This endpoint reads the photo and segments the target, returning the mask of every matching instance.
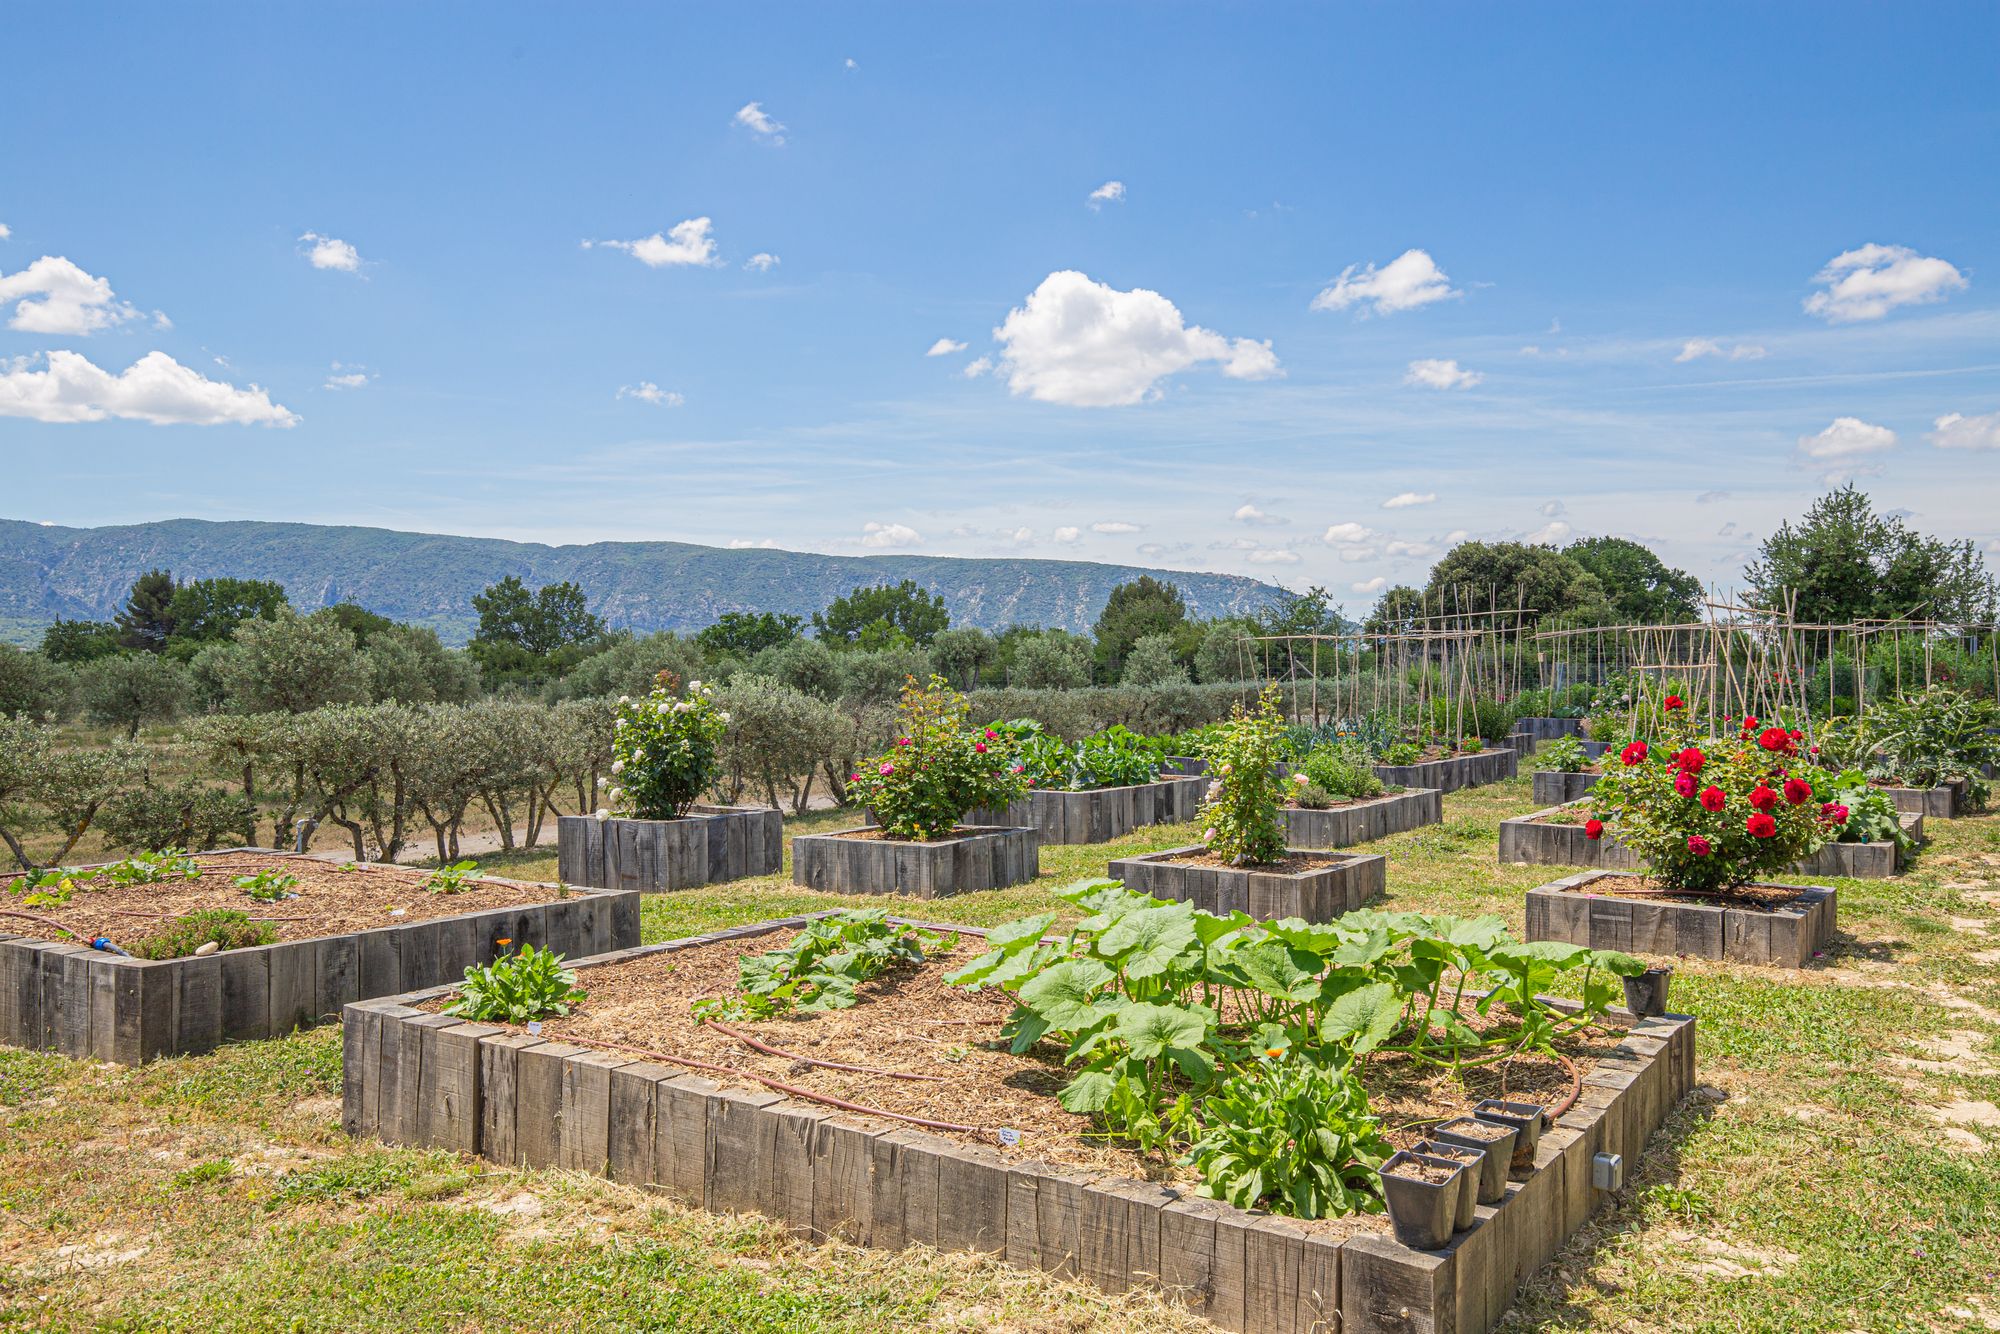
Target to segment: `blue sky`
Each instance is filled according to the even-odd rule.
[[[341,522],[563,542],[638,537],[830,551],[1074,557],[1248,573],[1365,605],[1384,582],[1414,582],[1454,537],[1634,535],[1707,580],[1732,580],[1755,539],[1846,476],[1926,529],[2000,549],[2000,10],[1990,5],[1364,6],[293,6],[17,7],[0,101],[0,515],[86,526],[180,516]]]

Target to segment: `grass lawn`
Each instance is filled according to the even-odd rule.
[[[128,1070],[0,1048],[0,1327],[105,1329],[866,1331],[945,1330],[1104,1331],[1210,1329],[1148,1294],[1113,1296],[970,1257],[799,1244],[771,1225],[710,1217],[586,1175],[504,1170],[439,1154],[349,1143],[339,1131],[340,1040],[333,1028]],[[1780,1330],[2000,1330],[2000,815],[1928,823],[1935,841],[1898,881],[1840,881],[1840,946],[1802,975],[1684,961],[1674,979],[1673,1008],[1699,1016],[1700,1090],[1676,1112],[1618,1198],[1524,1292],[1504,1328]],[[1360,849],[1389,855],[1389,906],[1521,918],[1523,891],[1564,871],[1495,864],[1496,822],[1534,809],[1526,778],[1445,798],[1445,824]],[[1047,848],[1036,884],[923,905],[883,898],[918,915],[989,925],[1053,904],[1048,888],[1102,872],[1107,857],[1189,841],[1185,825],[1090,848]],[[778,877],[651,898],[643,915],[646,941],[858,900],[801,892]],[[554,878],[553,853],[484,859],[512,876]],[[792,822],[793,833],[838,827],[846,817],[819,814]]]

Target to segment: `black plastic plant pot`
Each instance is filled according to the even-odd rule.
[[[1386,1162],[1380,1172],[1384,1196],[1394,1235],[1401,1244],[1416,1250],[1439,1250],[1448,1244],[1455,1228],[1466,1168],[1463,1163],[1400,1150]],[[1437,1181],[1397,1173],[1398,1167],[1420,1166],[1445,1174]]]
[[[1446,1144],[1425,1140],[1415,1146],[1415,1153],[1460,1163],[1466,1170],[1460,1174],[1460,1196],[1455,1215],[1455,1230],[1462,1231],[1470,1228],[1475,1220],[1475,1209],[1482,1182],[1484,1161],[1488,1156],[1485,1150]]]
[[[1672,966],[1648,967],[1640,976],[1622,978],[1627,1008],[1636,1017],[1660,1016],[1667,1012],[1667,996],[1673,972]]]
[[[1432,1129],[1432,1138],[1440,1143],[1484,1151],[1480,1166],[1477,1199],[1479,1204],[1498,1205],[1505,1197],[1510,1164],[1519,1133],[1515,1127],[1466,1115],[1446,1122]]]
[[[1538,1104],[1516,1102],[1496,1099],[1485,1099],[1476,1105],[1472,1114],[1478,1118],[1515,1127],[1518,1133],[1511,1161],[1513,1167],[1526,1167],[1532,1165],[1544,1121],[1544,1109]]]

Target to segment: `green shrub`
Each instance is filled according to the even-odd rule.
[[[1362,800],[1382,795],[1385,786],[1373,771],[1373,760],[1365,748],[1356,743],[1348,742],[1317,748],[1308,755],[1301,769],[1310,785],[1318,787],[1336,799]]]
[[[1586,751],[1577,737],[1566,735],[1542,745],[1533,758],[1532,767],[1539,771],[1570,773],[1587,772],[1595,762]]]
[[[1279,782],[1275,771],[1283,750],[1284,723],[1277,706],[1278,691],[1275,685],[1265,689],[1254,712],[1237,707],[1231,719],[1219,726],[1217,736],[1207,752],[1210,789],[1200,817],[1205,824],[1204,841],[1210,851],[1233,865],[1255,865],[1279,860],[1285,853],[1284,828],[1279,817]]]
[[[512,956],[499,959],[489,966],[474,965],[467,967],[456,999],[443,1009],[445,1014],[478,1022],[497,1021],[520,1024],[567,1014],[572,1003],[586,999],[587,993],[576,987],[576,974],[562,967],[564,956],[528,945]]]
[[[139,959],[162,960],[192,956],[200,946],[214,941],[224,951],[269,944],[276,940],[276,929],[269,923],[252,921],[247,913],[234,909],[207,909],[173,919],[160,930],[129,945],[128,952]]]
[[[721,775],[719,747],[730,717],[714,703],[713,690],[698,680],[689,682],[685,696],[676,697],[672,675],[663,674],[660,684],[642,700],[621,697],[613,734],[613,783],[607,793],[615,808],[623,808],[639,819],[664,820],[682,818]]]
[[[1028,783],[1011,741],[996,728],[977,729],[968,725],[968,701],[939,677],[932,676],[926,686],[907,680],[899,707],[900,736],[886,753],[863,762],[849,779],[849,797],[869,807],[885,832],[893,838],[927,841],[950,834],[966,811],[976,808],[1002,809],[1023,793]]]
[[[1186,1159],[1204,1178],[1198,1193],[1246,1211],[1270,1203],[1277,1212],[1306,1220],[1380,1210],[1376,1173],[1395,1149],[1385,1138],[1359,1081],[1288,1048],[1250,1063],[1238,1077],[1227,1081],[1203,1104],[1208,1126],[1190,1148]]]

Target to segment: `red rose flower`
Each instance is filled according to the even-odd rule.
[[[1676,777],[1674,785],[1676,792],[1684,798],[1692,798],[1696,796],[1698,787],[1696,777],[1691,773],[1683,771]]]
[[[1663,707],[1667,712],[1686,708],[1685,702],[1679,695],[1668,695],[1663,702]]]
[[[1834,803],[1827,803],[1822,806],[1822,817],[1828,824],[1837,825],[1843,824],[1848,820],[1850,812],[1848,807]]]
[[[1778,800],[1778,794],[1767,786],[1760,784],[1749,796],[1749,803],[1754,810],[1761,811],[1768,811],[1776,805]]]
[[[1813,794],[1811,784],[1800,778],[1787,778],[1782,786],[1783,795],[1789,804],[1800,805],[1809,800]]]
[[[1634,741],[1624,748],[1621,754],[1621,760],[1625,766],[1635,766],[1646,759],[1648,752],[1647,744],[1643,741]]]
[[[1601,819],[1591,818],[1584,823],[1584,831],[1587,839],[1596,840],[1601,839],[1605,825]]]
[[[1700,798],[1702,806],[1710,812],[1718,812],[1724,809],[1726,802],[1726,795],[1720,787],[1712,785],[1702,791]]]
[[[1707,757],[1700,749],[1690,746],[1677,753],[1672,759],[1674,765],[1689,774],[1698,774],[1705,765]]]
[[[1741,726],[1743,730],[1747,731],[1756,729],[1759,723],[1759,719],[1755,716],[1747,715],[1742,719]]]
[[[1689,835],[1687,842],[1688,851],[1697,856],[1708,856],[1712,850],[1712,845],[1706,838],[1700,835]]]
[[[1782,728],[1772,727],[1764,730],[1759,737],[1759,744],[1765,750],[1775,752],[1784,752],[1790,749],[1792,742],[1790,734]]]
[[[1760,839],[1773,837],[1777,831],[1777,823],[1771,815],[1760,811],[1749,816],[1746,822],[1746,829],[1752,836]]]

